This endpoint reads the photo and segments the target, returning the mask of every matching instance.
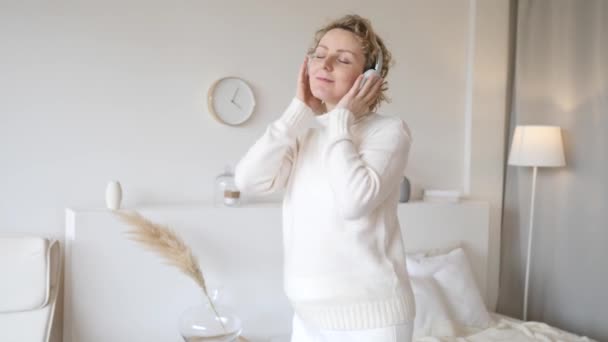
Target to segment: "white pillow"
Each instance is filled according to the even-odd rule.
[[[409,274],[413,277],[434,277],[445,299],[450,315],[459,326],[463,328],[472,327],[485,329],[492,324],[491,318],[486,308],[476,283],[467,258],[462,248],[457,248],[446,254],[426,257],[419,254],[414,256],[408,255],[406,259]]]
[[[418,338],[426,336],[447,337],[452,337],[458,335],[455,327],[449,314],[447,305],[444,300],[440,290],[435,279],[431,277],[410,277],[411,284],[415,299],[416,315],[414,323],[414,337]]]
[[[422,252],[414,254],[408,254],[406,258],[407,268],[410,275],[423,277],[431,276],[447,264],[450,263],[460,262],[459,257],[455,251],[461,248],[456,248],[444,254],[430,255],[430,256],[426,253]]]
[[[462,246],[460,242],[454,242],[445,245],[441,247],[426,249],[407,249],[407,255],[415,258],[428,257],[447,254],[452,251]]]
[[[483,329],[487,328],[491,325],[492,321],[477,287],[472,273],[469,267],[462,267],[456,264],[449,263],[435,273],[434,276],[445,297],[455,321],[462,327],[471,327]]]

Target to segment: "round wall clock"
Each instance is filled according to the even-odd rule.
[[[216,119],[225,124],[235,126],[242,124],[248,120],[253,114],[255,107],[255,96],[251,87],[246,81],[238,77],[224,77],[214,82],[210,87],[208,93],[208,108],[210,112]]]

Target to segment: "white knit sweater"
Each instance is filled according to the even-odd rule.
[[[242,192],[252,194],[265,194],[284,189],[283,215],[284,269],[285,292],[295,311],[302,319],[323,329],[369,329],[413,321],[415,314],[414,300],[406,268],[405,255],[397,213],[399,189],[408,157],[411,140],[409,129],[401,119],[371,113],[354,121],[351,111],[339,108],[318,117],[299,99],[294,99],[281,117],[270,125],[264,134],[249,150],[236,167],[235,178],[237,186]]]

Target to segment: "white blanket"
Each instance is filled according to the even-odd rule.
[[[496,314],[492,314],[496,324],[489,328],[484,330],[471,332],[464,337],[425,337],[414,340],[417,342],[477,342],[499,341],[520,342],[536,342],[540,341],[545,342],[592,342],[593,340],[586,337],[581,337],[550,326],[544,323],[538,322],[525,322],[513,319],[512,318]]]

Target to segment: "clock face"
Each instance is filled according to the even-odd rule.
[[[227,77],[218,80],[210,87],[208,95],[208,103],[209,111],[219,120],[223,123],[230,125],[240,125],[249,119],[253,113],[255,106],[255,98],[252,90],[248,83],[242,79],[237,77]]]

